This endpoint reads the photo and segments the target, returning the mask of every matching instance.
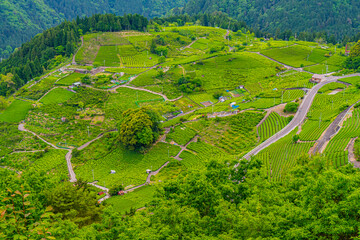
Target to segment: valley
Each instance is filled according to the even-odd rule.
[[[9,197],[26,196],[40,209],[41,214],[50,214],[49,220],[37,220],[45,227],[47,223],[52,231],[37,233],[49,237],[49,232],[62,239],[67,234],[60,232],[69,224],[73,236],[95,236],[106,239],[122,236],[126,239],[147,239],[146,232],[137,232],[136,236],[126,231],[142,223],[155,232],[153,223],[158,221],[159,226],[171,226],[173,237],[188,233],[184,239],[206,239],[210,234],[183,229],[183,222],[198,219],[196,225],[200,229],[209,219],[216,222],[215,226],[225,219],[236,224],[221,231],[231,239],[256,237],[250,219],[258,224],[257,229],[262,229],[263,220],[256,219],[263,205],[281,215],[285,208],[288,214],[293,209],[307,208],[310,200],[304,199],[302,187],[309,189],[326,184],[335,184],[342,189],[344,180],[354,176],[349,192],[354,191],[359,165],[360,103],[360,73],[345,66],[350,57],[347,48],[329,43],[300,41],[294,38],[288,41],[257,37],[248,31],[188,24],[182,26],[172,23],[161,26],[154,22],[142,31],[132,30],[79,32],[79,40],[73,39],[73,54],[57,55],[42,66],[42,75],[33,78],[17,88],[11,85],[12,72],[0,76],[5,94],[4,106],[0,111],[0,177],[7,180],[0,184],[1,189],[12,184],[35,190],[15,193]],[[11,222],[1,220],[11,216],[0,206],[0,228]],[[153,239],[167,239],[171,233],[158,232]],[[174,217],[182,216],[183,220],[169,220],[168,215]],[[0,196],[10,203],[5,190]],[[283,208],[277,210],[278,195]],[[60,227],[50,223],[59,218]],[[300,208],[297,201],[305,201]],[[230,212],[238,216],[230,218]],[[120,233],[109,233],[115,229]]]
[[[158,184],[147,176],[146,170],[155,170],[168,163],[180,162],[178,170],[204,168],[207,158],[219,158],[227,161],[249,159],[255,155],[265,163],[271,178],[279,182],[294,164],[295,159],[305,154],[331,152],[326,159],[337,167],[347,163],[348,150],[344,148],[330,149],[317,149],[321,136],[335,119],[343,105],[350,106],[345,115],[357,113],[356,102],[360,100],[360,91],[355,88],[359,74],[336,76],[331,73],[317,70],[313,67],[325,64],[326,69],[341,69],[342,49],[306,42],[287,42],[259,39],[253,36],[210,27],[191,26],[187,27],[170,27],[161,32],[137,32],[101,33],[85,35],[77,53],[69,63],[46,75],[36,82],[31,81],[16,93],[10,106],[0,115],[0,119],[14,126],[20,122],[19,130],[34,134],[35,141],[42,141],[62,160],[56,163],[64,169],[54,175],[64,178],[69,174],[71,183],[80,178],[90,183],[95,181],[100,186],[109,188],[124,184],[125,190],[144,183]],[[162,124],[166,130],[162,138],[144,153],[137,153],[110,145],[115,144],[117,124],[122,121],[122,113],[129,108],[148,107],[156,109],[162,116]],[[6,151],[1,163],[5,167],[25,172],[48,154],[34,162],[33,158],[38,155],[31,146],[22,153],[11,154],[21,148],[17,143]],[[166,46],[166,58],[150,52],[154,41]],[[282,110],[290,101],[301,104],[296,113],[285,114]],[[191,90],[193,84],[179,85],[179,79],[195,79],[200,83]],[[357,133],[357,126],[348,137],[342,138],[343,143],[349,143]],[[315,84],[309,81],[317,73],[322,83]],[[10,112],[14,105],[24,115]],[[342,92],[331,95],[333,89],[341,89]],[[336,141],[336,135],[330,140],[330,146]],[[43,170],[53,171],[51,164]],[[297,143],[292,140],[295,135],[299,136]],[[77,150],[76,156],[71,155],[73,148]],[[315,108],[316,104],[322,104],[321,108]],[[31,164],[19,166],[25,161]],[[117,174],[109,174],[112,169]],[[347,85],[346,79],[352,80]],[[114,197],[121,202],[121,197]]]

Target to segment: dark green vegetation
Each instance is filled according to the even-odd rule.
[[[184,5],[185,0],[173,0],[169,1],[159,0],[152,0],[148,1],[142,0],[135,0],[131,1],[121,0],[82,0],[78,1],[72,0],[65,0],[59,1],[55,0],[25,1],[5,0],[0,3],[0,18],[2,21],[0,28],[0,57],[7,57],[12,53],[14,49],[18,47],[23,43],[29,40],[34,36],[42,31],[59,24],[65,20],[72,20],[78,17],[90,16],[97,13],[113,13],[120,16],[130,13],[137,13],[149,17],[159,17],[164,15],[171,9],[175,7]],[[128,29],[127,25],[124,29]]]
[[[94,31],[118,31],[126,29],[142,31],[147,27],[148,19],[138,15],[126,15],[123,17],[118,17],[114,15],[95,15],[89,18],[79,18],[75,21],[71,22],[66,21],[56,27],[47,30],[37,36],[30,41],[22,45],[20,49],[14,53],[6,60],[0,63],[0,73],[7,73],[12,72],[11,84],[4,84],[0,81],[0,95],[7,96],[12,93],[30,80],[41,75],[44,71],[49,70],[65,62],[67,57],[71,56],[74,52],[80,40],[80,35]]]
[[[294,32],[298,33],[299,38],[307,37],[307,40],[314,40],[317,34],[308,34],[304,33],[314,31],[328,33],[323,35],[326,39],[326,36],[330,37],[332,43],[336,43],[336,38],[346,36],[358,34],[360,21],[357,17],[357,12],[360,7],[360,3],[355,1],[325,0],[316,1],[314,0],[290,0],[278,0],[274,1],[270,0],[261,0],[243,1],[237,0],[233,1],[227,0],[189,0],[184,10],[177,9],[173,12],[185,12],[189,14],[208,13],[213,13],[219,11],[226,13],[232,17],[246,22],[249,26],[273,33],[276,37],[280,37],[289,39]]]
[[[287,1],[283,0],[271,1],[254,0],[246,2],[224,0],[220,1],[210,0],[193,1],[185,0],[135,0],[131,1],[119,0],[83,0],[79,1],[69,0],[55,1],[57,0],[23,1],[6,0],[0,3],[0,17],[4,23],[0,26],[0,57],[8,57],[15,49],[41,31],[58,24],[64,20],[72,20],[78,17],[88,16],[99,13],[109,13],[121,16],[125,14],[141,14],[148,18],[182,14],[188,13],[187,17],[174,17],[180,26],[186,22],[195,22],[199,20],[206,26],[214,26],[214,22],[210,20],[214,15],[225,14],[244,23],[242,27],[247,23],[251,28],[256,30],[257,37],[264,37],[264,31],[269,36],[271,35],[278,39],[290,39],[296,32],[299,39],[308,41],[323,40],[335,44],[340,40],[345,44],[350,41],[358,40],[359,21],[357,17],[357,13],[360,6],[357,1],[342,1],[338,0],[326,1],[305,0],[299,1]],[[216,26],[225,25],[228,29],[229,21],[217,22]],[[207,15],[194,19],[189,17],[205,12]]]
[[[119,130],[120,142],[132,150],[137,149],[141,149],[145,147],[149,147],[159,136],[159,130],[160,118],[154,110],[142,108],[135,110],[129,109],[123,113],[123,119]]]
[[[242,162],[235,172],[232,163],[210,160],[205,169],[180,173],[177,178],[160,185],[155,196],[146,209],[138,212],[126,206],[138,207],[132,202],[139,198],[146,203],[146,197],[151,196],[155,187],[148,187],[133,193],[132,200],[127,196],[117,203],[103,210],[94,203],[95,197],[93,190],[80,182],[75,187],[68,184],[55,185],[47,176],[32,172],[19,178],[12,172],[0,170],[2,181],[0,187],[3,193],[2,197],[0,226],[2,237],[18,235],[36,239],[48,236],[59,238],[75,237],[84,238],[89,235],[103,239],[123,238],[136,239],[152,237],[157,239],[180,238],[186,239],[219,237],[234,239],[242,239],[259,237],[268,238],[297,238],[301,236],[306,239],[333,238],[349,239],[358,235],[359,226],[357,209],[359,201],[356,195],[359,178],[358,172],[350,166],[335,169],[325,164],[325,160],[318,157],[311,159],[303,157],[298,160],[297,167],[293,168],[285,179],[284,183],[269,181],[263,167],[259,161]],[[127,215],[118,213],[115,208],[127,209]],[[16,220],[12,213],[19,210]],[[98,222],[95,224],[87,225],[91,222]],[[329,222],[329,215],[333,220]]]

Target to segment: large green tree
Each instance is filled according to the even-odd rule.
[[[130,109],[123,113],[123,119],[120,126],[119,134],[120,142],[125,146],[132,150],[144,150],[144,148],[149,147],[159,136],[159,130],[160,132],[159,123],[159,118],[158,114],[154,111],[148,108],[142,108],[138,109]]]

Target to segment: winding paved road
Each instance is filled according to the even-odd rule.
[[[313,101],[319,89],[328,84],[332,82],[336,82],[338,78],[339,77],[329,77],[321,83],[320,83],[315,86],[307,93],[302,102],[296,114],[293,119],[287,126],[277,133],[265,141],[248,153],[242,158],[246,159],[250,159],[251,156],[254,156],[258,154],[258,153],[272,144],[276,142],[280,139],[284,137],[294,130],[297,127],[302,124],[302,123],[305,119]]]

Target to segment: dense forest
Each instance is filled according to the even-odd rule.
[[[148,18],[159,17],[172,14],[176,15],[185,13],[191,15],[202,13],[213,13],[222,12],[233,18],[246,22],[252,28],[271,33],[276,37],[284,38],[291,29],[293,34],[304,32],[323,32],[332,37],[334,43],[346,36],[353,36],[358,32],[360,21],[357,13],[360,7],[360,2],[352,0],[343,1],[337,0],[326,1],[304,0],[293,0],[289,1],[281,0],[253,0],[249,1],[239,0],[223,0],[219,1],[211,0],[152,0],[148,1],[142,0],[127,1],[123,0],[63,0],[59,1],[51,0],[42,0],[38,1],[30,0],[5,0],[0,3],[0,19],[2,23],[0,27],[0,57],[8,57],[14,49],[44,30],[56,25],[65,19],[70,20],[78,17],[90,16],[96,13],[112,13],[119,15],[130,13],[138,13]]]
[[[306,155],[298,160],[299,165],[292,170],[282,182],[275,182],[268,178],[265,170],[258,160],[242,161],[236,171],[232,164],[211,160],[207,165],[207,169],[202,171],[187,171],[178,177],[159,186],[155,199],[141,212],[131,211],[124,215],[117,212],[110,207],[104,208],[96,204],[95,193],[91,192],[86,183],[80,181],[73,187],[71,183],[64,182],[60,184],[51,181],[48,174],[37,172],[22,174],[20,178],[10,171],[0,170],[0,190],[2,202],[0,206],[0,237],[14,236],[32,239],[71,239],[77,237],[81,239],[250,239],[258,238],[277,239],[353,239],[359,235],[359,197],[358,184],[360,180],[358,171],[349,165],[336,169],[326,164],[325,160],[318,157],[310,159]]]
[[[122,17],[111,14],[100,15],[98,14],[91,17],[78,18],[72,22],[66,21],[56,27],[46,30],[32,39],[30,42],[25,43],[6,60],[0,63],[0,72],[6,74],[11,74],[12,81],[0,81],[0,95],[4,96],[8,96],[23,85],[30,79],[40,76],[46,69],[50,69],[64,61],[65,58],[73,54],[80,39],[80,35],[93,31],[104,31],[102,32],[112,31],[131,30],[144,31],[148,24],[147,18],[139,15],[126,15]]]
[[[295,34],[302,31],[313,32],[318,32],[325,31],[330,34],[334,34],[339,39],[346,35],[354,35],[359,31],[360,21],[358,14],[360,3],[359,1],[351,0],[342,1],[338,0],[277,0],[253,0],[249,1],[239,0],[190,0],[183,11],[189,14],[206,13],[212,13],[218,11],[226,13],[230,16],[244,21],[249,25],[255,28],[270,32],[277,35],[286,30],[292,30]],[[183,9],[177,9],[179,13]]]
[[[44,30],[59,24],[66,19],[71,20],[78,17],[90,16],[97,13],[101,14],[108,13],[113,13],[117,15],[123,15],[129,13],[137,13],[149,18],[165,15],[172,8],[185,5],[185,0],[152,0],[148,1],[142,0],[127,1],[123,0],[81,0],[77,1],[71,0],[42,0],[38,1],[30,0],[6,0],[0,2],[0,57],[5,58],[9,57],[13,50],[36,35]]]

